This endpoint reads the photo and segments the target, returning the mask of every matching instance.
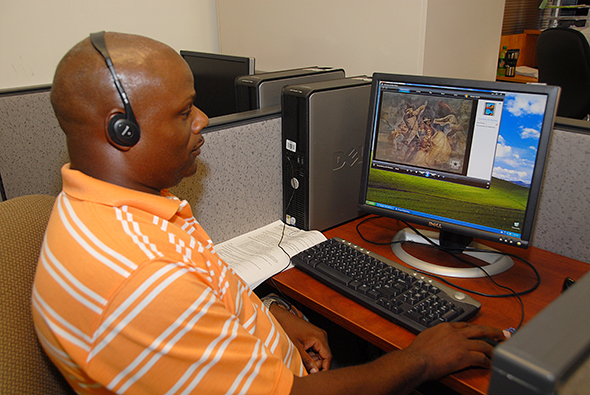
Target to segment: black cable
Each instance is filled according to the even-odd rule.
[[[386,242],[379,242],[373,241],[368,239],[363,236],[360,230],[360,226],[372,220],[383,218],[380,216],[369,216],[363,220],[358,223],[357,222],[356,228],[357,232],[362,239],[367,242],[372,244],[379,245],[390,245],[396,243],[392,241]]]
[[[457,285],[440,276],[431,273],[425,272],[417,269],[413,269],[420,273],[436,279],[440,281],[465,292],[471,293],[477,295],[485,297],[495,298],[516,297],[519,303],[521,312],[520,316],[520,320],[516,328],[517,330],[521,327],[524,320],[525,313],[524,310],[524,304],[520,295],[522,294],[514,292],[511,288],[499,284],[494,280],[486,273],[486,276],[498,287],[506,289],[512,293],[508,294],[501,294],[497,295],[491,294],[486,294],[481,292],[468,289]]]
[[[414,227],[405,221],[401,221],[407,226],[427,241],[432,247],[449,254],[459,261],[480,269],[489,280],[496,286],[509,291],[507,294],[489,294],[473,290],[459,286],[440,276],[419,270],[414,269],[420,273],[435,278],[440,281],[465,292],[485,297],[497,298],[510,297],[515,297],[519,301],[521,312],[521,317],[517,329],[521,326],[524,320],[524,304],[520,296],[527,294],[537,289],[540,283],[540,276],[536,268],[531,263],[516,255],[497,251],[493,251],[474,248],[467,248],[462,250],[442,247],[420,232]],[[484,268],[459,256],[457,252],[461,253],[462,251],[500,254],[515,258],[529,266],[535,274],[536,280],[534,285],[528,289],[517,292],[510,288],[501,284],[494,280]],[[356,229],[360,237],[366,242],[377,245],[390,245],[396,243],[396,241],[387,242],[378,242],[367,239],[360,230],[361,225],[375,219],[382,218],[381,216],[373,216],[365,219],[357,224]],[[397,241],[423,245],[425,245],[421,243],[410,241]]]
[[[286,227],[286,223],[283,219],[283,227],[280,239],[277,246],[285,253],[289,259],[287,266],[280,270],[279,273],[283,271],[288,267],[291,262],[291,256],[285,251],[281,245],[282,240],[283,240]],[[284,210],[285,214],[290,206],[295,194],[295,189],[293,189],[291,195],[285,208]],[[291,171],[291,178],[293,178],[295,174],[293,165],[290,157],[286,157],[289,163]]]
[[[462,251],[500,254],[517,259],[529,266],[534,273],[536,278],[535,284],[531,288],[521,291],[508,294],[492,295],[494,294],[484,294],[478,293],[482,296],[493,297],[511,297],[517,295],[525,295],[535,290],[540,283],[540,276],[534,265],[533,265],[524,259],[516,255],[499,251],[495,251],[472,248],[467,248],[463,250],[447,248],[441,246],[435,243],[412,226],[404,221],[401,221],[407,226],[413,230],[417,234],[425,239],[430,245],[432,247],[449,254],[458,260],[462,262],[482,270],[485,276],[490,279],[493,283],[496,283],[490,275],[486,272],[484,268],[461,257],[458,253]],[[410,243],[424,246],[423,243],[405,240],[385,242],[377,242],[366,238],[360,230],[360,225],[361,225],[371,220],[382,218],[381,216],[372,216],[358,223],[356,227],[359,235],[366,242],[377,245],[390,245],[396,243]],[[466,290],[466,291],[476,294],[479,292]],[[448,284],[461,288],[460,287],[448,282]],[[499,287],[510,288],[497,284]]]
[[[489,279],[497,286],[509,290],[511,294],[499,295],[494,295],[492,294],[488,295],[482,294],[482,296],[495,297],[504,297],[519,296],[527,294],[535,290],[540,285],[540,275],[534,266],[527,261],[518,256],[508,253],[487,250],[468,247],[462,251],[473,252],[499,254],[517,259],[523,262],[531,268],[535,274],[536,280],[532,287],[523,291],[517,292],[514,291],[509,287],[498,284],[487,272],[484,267],[482,267],[461,257],[457,252],[463,252],[457,249],[450,249],[434,245],[440,250],[449,254],[458,260],[462,262],[480,269],[488,279]],[[417,230],[412,229],[423,237],[426,237]],[[411,228],[413,227],[406,223]],[[475,290],[473,293],[477,293]]]
[[[497,298],[514,297],[518,300],[521,312],[520,316],[520,320],[516,328],[519,329],[523,323],[525,314],[524,309],[524,304],[520,296],[527,293],[531,292],[536,289],[540,281],[538,273],[534,267],[533,268],[537,276],[537,281],[531,289],[517,293],[511,288],[500,284],[492,278],[486,270],[482,267],[461,257],[454,252],[458,250],[445,248],[438,245],[429,238],[420,232],[410,224],[402,221],[416,233],[429,242],[431,246],[440,250],[452,256],[456,259],[462,262],[480,269],[484,273],[485,277],[491,281],[495,286],[509,291],[509,294],[488,294],[466,288],[455,284],[440,276],[419,270],[417,270],[418,272],[434,278],[447,284],[463,291],[485,297]],[[470,248],[467,248],[462,251],[467,251],[474,252],[474,251],[490,253],[498,253],[500,252]]]
[[[286,224],[283,219],[283,227],[281,235],[277,245],[289,259],[287,265],[275,274],[281,273],[287,269],[291,263],[291,257],[285,250],[281,245],[284,235],[286,228]],[[279,288],[275,282],[273,277],[269,277],[274,287],[281,295],[283,297],[288,300],[287,296],[283,294],[283,293]],[[293,190],[284,211],[286,213],[291,204],[295,194],[295,188]],[[295,173],[292,162],[291,163],[291,158],[287,157],[287,159],[290,165],[291,171],[291,178],[293,178]]]
[[[464,263],[477,268],[481,270],[487,278],[493,282],[497,286],[509,290],[511,294],[498,295],[477,293],[477,291],[471,291],[472,293],[482,295],[480,296],[495,297],[508,297],[525,295],[535,290],[540,285],[540,275],[534,266],[522,258],[516,255],[499,251],[493,251],[468,247],[464,249],[458,249],[446,248],[436,244],[426,236],[424,235],[418,230],[404,221],[401,221],[406,225],[412,229],[417,234],[429,242],[431,246],[450,255],[456,259]],[[485,268],[463,258],[459,255],[462,251],[495,254],[499,254],[520,260],[532,269],[535,274],[536,280],[534,285],[530,288],[517,293],[510,288],[499,284],[493,279],[485,269]],[[424,244],[408,241],[411,243],[423,245]]]

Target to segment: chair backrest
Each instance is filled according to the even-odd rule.
[[[583,119],[590,113],[590,47],[585,36],[577,30],[570,28],[551,28],[540,33],[537,43],[537,65],[539,73],[539,82],[560,86],[561,92],[557,115],[570,118]]]
[[[49,217],[55,198],[43,195],[30,195],[10,199],[0,203],[0,395],[46,395],[75,394],[61,374],[45,354],[36,337],[31,312],[31,294],[33,281],[42,242]]]

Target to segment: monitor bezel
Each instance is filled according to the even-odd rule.
[[[460,235],[526,248],[530,245],[543,179],[544,173],[559,97],[560,87],[537,84],[523,84],[507,82],[484,81],[452,78],[382,73],[373,73],[366,138],[363,153],[363,161],[359,199],[359,210],[363,212],[380,215],[431,228],[438,231],[449,232]],[[495,233],[442,221],[435,221],[410,214],[395,212],[366,204],[366,199],[371,161],[371,153],[376,117],[379,110],[377,101],[379,93],[379,85],[382,81],[447,86],[459,88],[463,87],[477,89],[538,94],[547,95],[547,104],[540,135],[538,150],[534,168],[521,236],[518,240],[512,237],[501,236]]]
[[[247,65],[249,71],[248,75],[253,75],[255,71],[255,58],[251,57],[234,55],[230,55],[219,53],[214,53],[204,52],[185,50],[181,50],[180,55],[184,58],[187,56],[194,57],[211,59],[218,60],[230,61]]]

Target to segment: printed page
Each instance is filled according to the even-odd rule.
[[[285,224],[280,220],[263,227],[216,245],[215,249],[218,254],[250,287],[254,288],[270,277],[292,266],[290,262],[290,257],[327,239],[320,231],[305,231]]]

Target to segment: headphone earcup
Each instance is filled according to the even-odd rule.
[[[113,142],[119,145],[127,147],[132,147],[139,141],[140,135],[139,125],[127,119],[124,114],[115,114],[110,120],[108,126],[108,133]]]

